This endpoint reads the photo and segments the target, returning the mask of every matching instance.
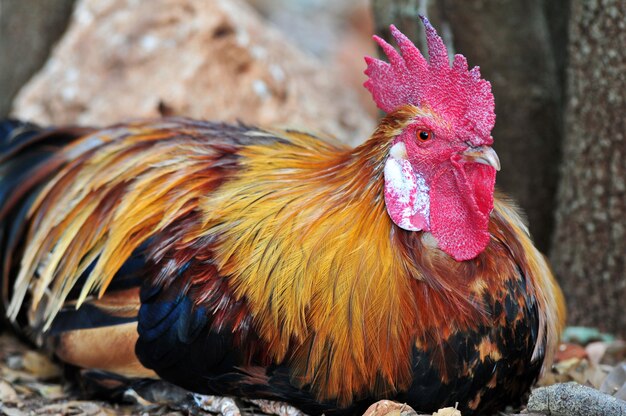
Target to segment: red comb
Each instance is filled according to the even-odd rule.
[[[365,72],[368,78],[364,85],[371,93],[378,107],[388,113],[405,104],[430,107],[451,123],[457,134],[467,138],[475,145],[490,144],[492,140],[490,134],[495,122],[494,101],[489,81],[481,79],[479,67],[468,70],[467,61],[463,55],[456,54],[451,68],[449,62],[447,48],[427,18],[420,16],[425,27],[429,56],[429,63],[411,41],[395,27],[391,25],[391,32],[401,52],[377,36],[373,39],[379,44],[389,59],[389,63],[369,57],[365,58],[367,65]]]

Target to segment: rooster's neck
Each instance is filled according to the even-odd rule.
[[[384,167],[394,140],[407,126],[415,116],[417,110],[415,106],[407,105],[400,108],[383,118],[370,138],[360,145],[355,148],[337,155],[333,158],[337,167],[349,173],[354,173],[354,176],[368,179],[369,187],[375,190],[376,194],[375,197],[377,201],[383,199],[384,175]]]

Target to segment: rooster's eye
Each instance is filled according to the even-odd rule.
[[[424,142],[428,141],[432,139],[434,135],[431,131],[427,130],[418,130],[416,135],[418,140],[422,142]]]

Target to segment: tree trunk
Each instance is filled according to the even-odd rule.
[[[426,14],[436,27],[451,51],[461,53],[467,57],[470,65],[479,65],[484,78],[492,83],[496,104],[497,121],[493,133],[496,148],[503,166],[497,177],[497,186],[513,197],[527,214],[536,244],[542,250],[547,251],[553,227],[553,210],[555,201],[561,132],[560,110],[561,106],[561,83],[551,35],[558,41],[565,28],[564,24],[547,25],[545,0],[531,0],[523,2],[516,0],[487,1],[479,0],[373,0],[377,32],[388,37],[387,25],[394,23],[412,39],[419,39],[415,44],[423,45],[423,31],[416,14]],[[565,11],[566,0],[560,0],[552,3],[549,10],[558,9]],[[564,14],[550,13],[564,20]]]
[[[600,0],[596,1],[572,0],[569,34],[569,62],[567,74],[567,105],[565,114],[566,128],[563,152],[562,179],[559,187],[556,226],[551,258],[570,305],[570,323],[594,326],[626,337],[626,272],[624,259],[626,251],[626,56],[623,49],[626,44],[626,3],[622,0]]]
[[[56,0],[52,1],[32,0],[0,0],[0,118],[6,116],[10,109],[11,103],[15,95],[23,85],[45,62],[52,46],[64,31],[66,27],[74,4],[74,0]]]

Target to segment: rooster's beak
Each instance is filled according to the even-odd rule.
[[[464,161],[470,162],[479,163],[491,166],[498,172],[501,168],[499,159],[497,154],[493,148],[489,146],[482,146],[478,147],[470,147],[462,153]]]

